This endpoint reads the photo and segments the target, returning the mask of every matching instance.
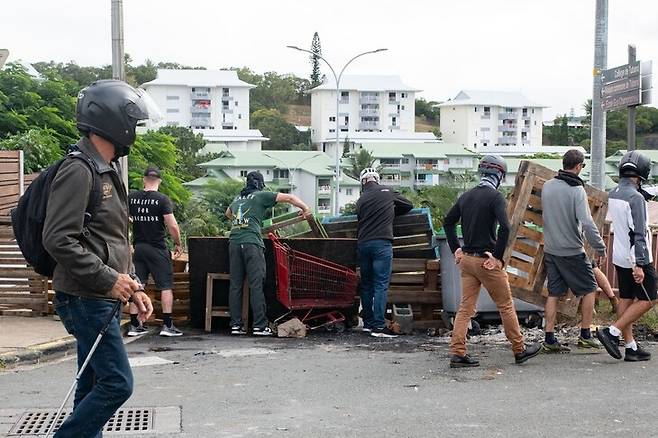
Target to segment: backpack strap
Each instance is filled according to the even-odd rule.
[[[78,159],[86,163],[90,167],[92,176],[92,188],[86,209],[85,210],[82,234],[86,237],[90,236],[88,226],[93,217],[100,207],[102,199],[102,193],[100,177],[100,173],[96,164],[88,155],[78,149],[70,151],[66,158]]]

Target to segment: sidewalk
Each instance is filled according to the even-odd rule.
[[[61,322],[54,320],[52,316],[38,317],[0,316],[0,369],[14,366],[20,363],[38,363],[47,358],[56,355],[65,355],[75,348],[75,339],[67,333]]]

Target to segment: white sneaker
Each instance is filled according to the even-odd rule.
[[[133,326],[131,325],[127,333],[127,336],[132,337],[142,336],[143,335],[148,333],[149,332],[143,325],[137,326]]]
[[[263,328],[265,329],[255,328],[254,326],[253,331],[253,335],[256,336],[272,336],[273,334],[272,330],[268,327]]]
[[[248,333],[242,328],[244,327],[240,326],[236,325],[237,326],[232,326],[230,332],[231,335],[244,335]]]

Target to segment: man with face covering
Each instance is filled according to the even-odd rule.
[[[474,316],[481,287],[485,288],[497,306],[501,316],[506,336],[511,343],[516,363],[520,364],[539,354],[542,347],[538,344],[525,347],[512,297],[508,279],[502,260],[509,235],[509,224],[506,212],[506,202],[502,194],[497,190],[507,171],[507,165],[501,157],[496,155],[487,155],[481,161],[478,169],[481,176],[480,184],[462,195],[444,218],[444,226],[449,245],[455,256],[455,260],[461,271],[462,294],[460,307],[455,318],[452,336],[450,368],[479,366],[479,361],[467,354],[465,344],[469,321]],[[461,220],[464,245],[461,245],[456,232],[456,224]]]
[[[278,202],[289,203],[300,209],[300,214],[305,216],[311,214],[308,206],[296,196],[291,194],[262,191],[265,187],[264,179],[261,173],[257,171],[252,171],[247,174],[245,186],[239,195],[230,205],[226,211],[226,216],[233,222],[229,240],[230,277],[229,304],[229,309],[231,317],[231,335],[246,335],[242,319],[243,283],[246,274],[249,283],[251,307],[253,316],[253,334],[257,336],[271,336],[272,332],[268,326],[268,322],[266,314],[266,303],[263,291],[263,284],[266,273],[265,248],[261,235],[262,222],[268,209],[272,208]]]
[[[102,80],[93,83],[79,93],[77,105],[77,126],[83,136],[73,148],[77,154],[84,154],[89,160],[66,158],[52,181],[42,237],[44,247],[57,263],[53,276],[53,288],[56,292],[53,305],[67,331],[76,338],[78,367],[83,364],[105,322],[111,317],[117,299],[124,303],[130,300],[137,305],[140,320],[145,321],[152,312],[151,302],[133,273],[128,236],[128,212],[127,193],[122,181],[118,159],[128,154],[130,147],[135,140],[137,122],[149,118],[156,107],[149,105],[149,96],[119,80]],[[77,384],[73,412],[60,427],[55,437],[100,437],[103,426],[133,392],[133,378],[119,327],[120,315],[119,311],[111,323]],[[92,190],[100,190],[99,203],[92,216],[87,212]]]

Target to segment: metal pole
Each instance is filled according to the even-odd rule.
[[[591,179],[591,184],[596,187],[602,190],[605,188],[605,172],[604,165],[605,161],[606,139],[606,116],[601,107],[601,96],[602,80],[601,75],[607,66],[608,14],[608,0],[596,0],[595,27],[595,49],[593,77],[592,113],[591,128],[591,159],[592,164]]]
[[[125,81],[126,79],[125,68],[123,20],[123,0],[111,0],[111,20],[112,54],[112,75],[113,79]],[[128,156],[120,158],[120,162],[122,170],[122,179],[127,192],[129,187],[128,176]]]
[[[338,121],[339,114],[340,92],[339,84],[340,82],[340,76],[336,80],[336,101],[335,136],[335,172],[336,176],[335,189],[335,201],[333,207],[333,215],[335,216],[339,215],[339,210],[340,179],[341,177],[340,173],[339,134],[339,119]]]
[[[631,105],[628,109],[627,128],[627,146],[629,151],[636,150],[636,107]],[[636,47],[633,45],[628,45],[628,63],[630,64],[636,62]]]

